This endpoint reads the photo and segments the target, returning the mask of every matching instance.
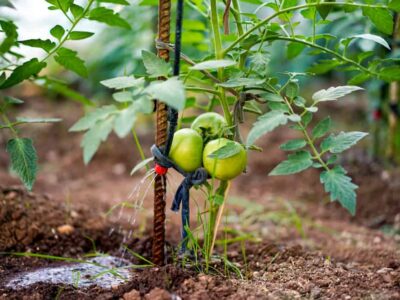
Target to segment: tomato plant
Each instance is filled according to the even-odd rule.
[[[183,70],[179,77],[171,77],[171,65],[147,51],[142,51],[142,60],[147,72],[145,76],[126,76],[103,81],[103,84],[115,90],[113,97],[117,104],[96,108],[76,124],[71,131],[86,130],[82,145],[87,163],[97,147],[113,128],[120,136],[125,136],[134,124],[138,113],[144,113],[143,105],[157,99],[180,112],[180,125],[187,126],[194,120],[189,115],[194,107],[201,114],[190,126],[200,131],[208,144],[205,146],[203,163],[213,179],[204,185],[208,194],[207,205],[208,218],[203,220],[204,256],[210,259],[220,218],[230,180],[239,174],[245,168],[247,151],[260,149],[255,144],[266,134],[281,126],[287,125],[300,134],[300,138],[290,140],[281,145],[281,149],[288,152],[288,158],[269,171],[271,176],[295,174],[310,168],[320,169],[320,180],[332,201],[337,201],[353,215],[356,211],[356,186],[338,160],[339,154],[347,150],[368,134],[361,132],[331,132],[332,123],[329,116],[316,123],[313,117],[327,101],[337,101],[354,92],[359,93],[364,89],[356,85],[373,80],[391,82],[400,79],[400,69],[395,57],[377,56],[375,52],[362,53],[352,47],[357,41],[366,40],[387,47],[385,37],[393,32],[393,12],[400,10],[399,1],[336,1],[307,0],[245,1],[234,0],[226,2],[212,0],[206,1],[185,2],[185,10],[190,17],[184,21],[182,65]],[[271,73],[269,48],[278,43],[286,43],[288,59],[295,59],[303,53],[311,55],[316,62],[305,72],[300,73],[293,70],[282,70],[281,74]],[[305,93],[301,90],[301,78],[325,73],[334,69],[349,74],[349,84]],[[342,30],[336,37],[321,30],[334,23],[329,18],[338,12],[350,16],[356,16],[365,21],[364,34],[348,35]],[[244,140],[240,131],[240,124],[254,119],[251,115],[258,117]],[[170,44],[158,44],[173,53],[174,49]],[[381,36],[367,32],[370,28],[380,32]],[[222,111],[224,120],[215,115],[214,111]],[[141,5],[154,5],[152,1],[145,1]],[[224,125],[228,129],[220,133],[220,125]],[[214,179],[221,179],[218,188]],[[114,113],[122,110],[121,116]],[[218,134],[222,139],[214,140]],[[305,26],[311,30],[301,30]]]

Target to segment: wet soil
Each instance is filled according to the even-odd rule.
[[[114,136],[104,145],[88,168],[83,165],[79,146],[80,136],[67,134],[67,130],[82,112],[69,104],[57,103],[57,110],[48,109],[56,104],[41,101],[24,107],[25,115],[38,111],[56,117],[64,117],[64,123],[32,129],[27,127],[23,134],[34,137],[41,163],[41,170],[33,193],[26,192],[8,172],[6,155],[0,153],[0,299],[180,299],[277,299],[400,299],[400,173],[394,169],[385,169],[360,147],[345,156],[343,162],[359,187],[357,216],[351,218],[337,203],[331,203],[319,185],[318,174],[314,171],[305,172],[300,176],[268,177],[267,174],[285,155],[277,146],[288,138],[296,137],[295,133],[282,129],[264,139],[265,152],[251,154],[248,173],[235,180],[230,196],[226,220],[223,225],[231,242],[227,248],[228,259],[240,270],[241,276],[230,269],[226,272],[223,263],[217,262],[215,266],[218,271],[207,275],[195,268],[174,262],[173,248],[178,244],[180,216],[167,212],[168,263],[162,267],[133,269],[131,278],[124,284],[106,290],[95,286],[79,289],[69,285],[37,284],[17,291],[4,286],[16,274],[45,267],[62,265],[66,262],[16,255],[21,252],[36,253],[84,259],[87,254],[100,253],[122,256],[121,244],[146,258],[151,259],[151,233],[152,197],[151,192],[143,196],[144,208],[137,217],[132,237],[123,239],[131,228],[125,217],[129,211],[119,218],[117,214],[105,214],[110,207],[125,200],[134,187],[140,184],[143,173],[130,178],[129,171],[139,159],[131,139],[120,141]],[[144,121],[139,134],[147,150],[152,142],[151,119]],[[134,264],[144,263],[126,251],[124,257]],[[170,186],[176,186],[179,179],[175,174],[170,174]],[[223,244],[218,244],[217,253],[224,253]],[[201,201],[199,195],[195,194],[195,199]],[[0,138],[2,149],[5,140]]]

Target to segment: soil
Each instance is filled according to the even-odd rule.
[[[295,137],[295,133],[284,129],[269,135],[262,142],[265,152],[251,154],[248,173],[235,180],[230,196],[225,224],[227,240],[232,241],[227,248],[227,259],[241,271],[240,275],[217,260],[213,265],[217,271],[207,275],[194,266],[183,266],[175,261],[174,248],[179,242],[179,216],[167,211],[167,263],[164,267],[141,268],[132,271],[132,276],[125,284],[106,290],[94,286],[86,289],[41,283],[17,291],[5,287],[6,282],[20,273],[46,266],[62,265],[66,262],[27,256],[21,253],[36,253],[82,259],[89,254],[102,253],[125,257],[137,265],[144,262],[129,253],[122,254],[121,244],[151,260],[151,241],[152,192],[141,194],[145,206],[136,218],[133,235],[126,234],[133,228],[128,220],[132,213],[129,209],[106,214],[110,207],[125,200],[135,186],[152,187],[150,182],[141,183],[142,173],[130,178],[129,171],[139,159],[131,139],[120,140],[113,136],[101,149],[89,166],[84,167],[79,146],[81,136],[68,134],[67,130],[81,113],[79,107],[60,101],[56,102],[36,101],[33,97],[23,108],[26,116],[40,112],[42,116],[64,117],[63,123],[24,129],[24,134],[34,138],[41,164],[41,170],[33,193],[27,192],[7,170],[7,160],[4,152],[0,151],[0,253],[0,299],[126,299],[304,299],[400,299],[400,173],[394,169],[384,169],[380,163],[374,160],[360,147],[344,156],[343,162],[359,186],[357,216],[352,218],[336,203],[331,203],[319,185],[318,174],[314,171],[307,171],[300,176],[268,177],[268,173],[285,155],[278,147],[285,139]],[[143,119],[139,135],[147,150],[152,142],[152,119]],[[170,173],[169,178],[172,188],[180,182],[178,176]],[[222,244],[217,247],[218,254],[225,252]],[[4,149],[5,137],[0,137],[1,148]],[[195,192],[194,200],[201,200]]]

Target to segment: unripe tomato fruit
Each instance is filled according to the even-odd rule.
[[[208,142],[203,151],[203,165],[210,175],[218,179],[223,180],[229,180],[234,178],[241,174],[244,170],[246,166],[247,162],[247,154],[245,149],[240,143],[229,140],[225,138],[221,138]],[[235,147],[238,147],[238,153],[230,157],[222,159],[208,157],[210,154],[226,145],[229,141],[235,143]]]
[[[186,172],[193,172],[202,165],[202,161],[203,141],[201,135],[193,129],[185,128],[186,129],[181,129],[175,132],[171,146],[169,156],[180,168]]]
[[[217,113],[213,112],[208,112],[200,115],[192,122],[191,128],[195,130],[202,135],[205,140],[209,140],[215,138],[221,137],[223,133],[224,129],[227,125],[224,117]]]

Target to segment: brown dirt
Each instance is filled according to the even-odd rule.
[[[400,227],[400,174],[394,170],[387,171],[360,150],[348,154],[343,161],[360,186],[357,216],[352,219],[337,203],[330,203],[320,187],[317,174],[313,171],[306,172],[300,176],[268,177],[267,173],[285,156],[277,147],[284,139],[294,137],[293,133],[286,130],[280,130],[264,139],[265,153],[252,153],[247,174],[235,181],[230,198],[244,198],[251,203],[240,202],[227,208],[231,218],[225,226],[238,232],[250,233],[253,237],[245,242],[245,256],[239,242],[228,246],[228,258],[241,269],[243,280],[233,273],[222,275],[206,275],[170,262],[164,267],[139,270],[134,270],[132,279],[121,287],[106,291],[96,287],[79,290],[69,286],[38,284],[28,289],[13,292],[1,285],[18,272],[61,263],[48,260],[10,255],[0,255],[0,299],[141,299],[171,299],[175,294],[184,299],[400,299],[400,265],[399,234],[394,234]],[[122,228],[122,232],[128,230],[127,224],[114,216],[106,218],[105,213],[109,207],[125,199],[134,186],[138,184],[141,176],[129,177],[129,171],[138,159],[132,141],[113,138],[103,146],[91,165],[83,167],[78,136],[67,135],[67,128],[77,119],[78,109],[57,103],[57,115],[66,118],[65,123],[25,130],[27,136],[34,135],[42,167],[34,193],[28,193],[18,186],[18,180],[8,175],[6,157],[0,151],[0,252],[33,252],[69,257],[80,257],[93,251],[93,242],[97,251],[118,255],[123,236],[119,230],[109,236],[110,228]],[[135,237],[126,242],[128,247],[147,258],[151,255],[151,240],[147,230],[151,215],[151,193],[145,197],[145,209],[138,217]],[[167,235],[171,245],[177,245],[179,217],[168,212]],[[152,138],[150,128],[140,133],[147,149]],[[48,114],[50,102],[43,107],[34,108]],[[390,235],[381,232],[382,225],[392,230]],[[27,114],[33,110],[28,104],[25,108]],[[220,245],[217,252],[222,253],[224,248]],[[127,256],[136,264],[137,259]],[[249,204],[261,205],[253,208]],[[0,142],[3,149],[3,138]],[[223,266],[217,265],[223,271]]]

